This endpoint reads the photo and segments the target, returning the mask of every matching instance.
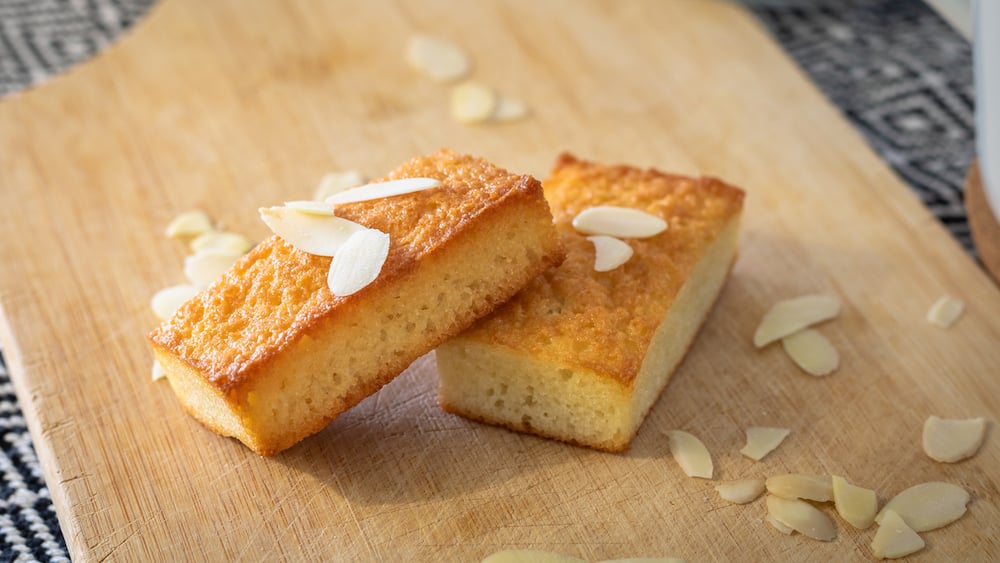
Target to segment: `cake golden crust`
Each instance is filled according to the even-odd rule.
[[[544,269],[560,261],[563,256],[539,182],[529,176],[513,175],[482,160],[444,150],[407,162],[384,178],[427,177],[439,179],[444,186],[422,192],[338,206],[336,215],[390,234],[390,253],[376,281],[350,296],[334,297],[326,286],[330,259],[304,253],[275,236],[262,242],[208,289],[182,307],[148,337],[185,409],[216,432],[238,438],[263,456],[273,454],[322,429],[334,417],[384,385],[416,359],[496,307]]]
[[[537,358],[561,362],[571,358],[576,365],[614,378],[627,385],[636,377],[652,336],[705,248],[728,221],[741,213],[744,192],[712,177],[692,178],[623,166],[604,166],[561,154],[544,187],[567,257],[563,264],[534,280],[499,312],[473,327],[465,336],[519,349]],[[586,208],[600,205],[611,205],[637,209],[668,219],[669,228],[662,235],[647,239],[628,239],[636,256],[620,268],[599,274],[593,270],[593,244],[571,226],[573,218]]]
[[[717,296],[734,258],[744,192],[715,178],[691,178],[625,166],[606,166],[584,161],[562,154],[543,186],[568,258],[560,266],[546,271],[502,307],[438,349],[439,401],[445,410],[473,419],[607,451],[625,450],[695,336]],[[573,218],[588,207],[608,205],[639,209],[667,220],[669,227],[664,233],[645,239],[625,239],[635,252],[630,261],[609,272],[594,271],[594,245],[572,227]]]

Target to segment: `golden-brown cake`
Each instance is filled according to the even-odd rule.
[[[428,177],[440,180],[444,186],[426,191],[337,206],[338,216],[390,234],[389,255],[376,281],[348,297],[332,296],[326,283],[331,258],[306,254],[274,235],[237,262],[222,278],[189,302],[149,335],[153,349],[184,409],[218,434],[235,437],[260,455],[272,455],[321,430],[339,414],[382,387],[419,357],[508,299],[544,269],[562,260],[563,253],[539,182],[532,177],[513,175],[480,159],[444,151],[409,161],[384,178]]]
[[[607,451],[625,450],[688,348],[721,290],[735,255],[744,193],[714,178],[689,178],[623,166],[603,166],[562,155],[543,186],[568,255],[564,262],[535,279],[514,298],[468,330],[436,349],[439,377],[439,401],[444,410],[480,421]],[[647,239],[624,239],[635,250],[631,260],[607,273],[594,271],[595,246],[571,226],[575,216],[589,207],[609,205],[637,209],[667,220],[668,230]]]

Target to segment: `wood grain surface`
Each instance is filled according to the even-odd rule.
[[[532,547],[588,558],[672,555],[695,561],[850,561],[871,559],[872,530],[858,532],[838,519],[839,536],[831,543],[781,535],[766,525],[763,499],[743,507],[718,499],[711,482],[685,478],[670,457],[663,431],[680,427],[701,437],[715,456],[717,480],[795,472],[841,475],[878,491],[881,501],[922,480],[945,480],[965,486],[973,495],[967,516],[949,527],[924,534],[928,547],[913,561],[985,561],[1000,553],[1000,441],[993,430],[976,458],[950,466],[933,462],[920,451],[920,428],[926,416],[997,418],[1000,407],[1000,292],[740,7],[708,0],[610,3],[561,0],[359,2],[163,0],[129,36],[96,59],[41,87],[0,102],[0,291],[2,345],[74,560],[355,561],[474,561],[503,548]],[[570,150],[582,157],[722,177],[749,192],[740,257],[715,311],[627,454],[610,455],[516,434],[446,415],[436,406],[434,358],[428,357],[316,436],[275,458],[260,458],[236,442],[211,434],[181,411],[168,385],[149,381],[150,354],[143,336],[156,323],[148,304],[154,290],[182,281],[183,244],[164,238],[163,228],[179,211],[201,207],[228,227],[259,238],[265,235],[256,207],[309,197],[324,172],[353,167],[377,176],[407,158],[443,146],[484,156],[514,171],[544,175],[559,151]],[[468,127],[448,119],[447,88],[409,70],[402,53],[415,31],[444,37],[464,46],[475,59],[474,77],[529,103],[533,116],[517,123]],[[755,351],[749,339],[762,314],[778,299],[814,292],[835,293],[845,304],[841,317],[819,328],[842,353],[842,368],[824,380],[805,376],[775,347]],[[793,433],[779,451],[757,464],[739,455],[745,426],[788,426]],[[925,322],[926,309],[945,292],[969,305],[959,323],[944,331]]]

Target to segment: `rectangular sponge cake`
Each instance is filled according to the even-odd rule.
[[[625,450],[686,352],[720,292],[735,256],[744,193],[714,178],[691,178],[622,166],[602,166],[562,154],[544,188],[568,257],[562,264],[535,279],[513,299],[435,352],[439,371],[439,401],[444,410],[491,424],[611,452]],[[646,239],[625,239],[635,253],[623,266],[607,272],[594,271],[595,246],[571,226],[575,215],[592,206],[617,206],[642,210],[668,221],[668,229]]]
[[[184,409],[218,434],[235,437],[260,455],[272,455],[323,429],[336,416],[381,388],[415,360],[504,302],[545,269],[560,262],[564,254],[539,182],[530,176],[514,175],[483,160],[443,150],[402,164],[384,180],[426,176],[440,180],[444,186],[425,191],[336,206],[338,216],[390,234],[389,256],[376,280],[353,295],[333,297],[326,284],[331,258],[307,254],[275,236],[263,241],[211,286],[190,301],[148,336],[152,347]]]

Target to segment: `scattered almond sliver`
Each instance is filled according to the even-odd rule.
[[[983,418],[967,419],[944,419],[931,415],[925,422],[922,435],[922,444],[924,453],[936,461],[947,463],[954,463],[973,456],[979,449],[984,439],[987,425],[987,421]]]
[[[746,444],[740,451],[741,454],[756,461],[760,461],[771,452],[779,446],[790,433],[790,429],[769,427],[748,427],[745,432],[747,437]]]
[[[871,543],[871,547],[874,555],[879,558],[894,559],[904,557],[922,549],[926,545],[923,540],[896,512],[889,510],[885,515]]]
[[[194,237],[209,231],[213,230],[212,222],[208,216],[202,210],[192,210],[180,214],[169,223],[165,231],[166,236],[170,238],[179,238]]]
[[[832,476],[832,482],[833,498],[837,512],[842,518],[857,529],[867,529],[873,523],[878,510],[877,497],[874,491],[851,484],[842,477],[838,476]]]
[[[481,83],[473,81],[466,81],[452,88],[450,100],[450,111],[452,118],[459,122],[468,124],[481,123],[489,120],[493,117],[498,105],[498,96],[493,89]]]
[[[802,370],[811,375],[818,377],[828,375],[839,367],[839,355],[836,349],[824,336],[814,329],[806,328],[782,338],[782,344],[785,351],[789,356]]]
[[[333,257],[328,276],[328,287],[334,296],[347,296],[355,293],[369,284],[377,278],[387,257],[390,244],[389,235],[375,229],[363,229],[352,234],[344,243]]]
[[[659,217],[636,209],[613,206],[594,206],[584,210],[574,217],[572,224],[577,231],[590,235],[602,235],[620,238],[648,238],[661,233],[667,229],[667,223]]]
[[[208,251],[212,251],[235,254],[242,254],[247,252],[253,247],[253,243],[244,236],[236,233],[228,232],[210,231],[198,236],[191,241],[190,247],[193,252]]]
[[[160,363],[154,359],[152,365],[151,373],[151,377],[152,381],[157,381],[166,377],[166,373],[164,369]]]
[[[628,244],[621,240],[613,237],[598,235],[586,237],[593,243],[595,250],[595,255],[594,270],[600,272],[604,272],[616,269],[628,261],[632,256],[634,251]]]
[[[710,453],[701,441],[690,433],[678,430],[667,431],[671,453],[675,460],[687,476],[708,479],[712,479],[713,473],[713,464]]]
[[[832,480],[830,476],[824,476],[793,474],[770,476],[766,481],[766,487],[769,494],[788,499],[804,499],[821,502],[827,502],[833,499]]]
[[[191,284],[198,288],[205,288],[225,273],[242,255],[239,254],[211,251],[201,251],[185,258],[184,267],[184,274]]]
[[[792,535],[795,531],[794,529],[786,525],[775,519],[773,515],[768,514],[765,519],[770,525],[780,532],[786,535]]]
[[[317,201],[323,201],[332,196],[346,189],[362,185],[366,182],[365,178],[360,172],[353,170],[339,172],[332,172],[325,175],[321,180],[315,191],[313,199]]]
[[[368,184],[340,192],[326,199],[325,203],[337,205],[352,203],[385,198],[421,191],[442,186],[442,182],[436,179],[430,178],[415,177]]]
[[[804,501],[796,499],[788,499],[773,495],[768,495],[766,503],[768,512],[774,519],[788,527],[808,537],[822,541],[831,541],[836,538],[836,528],[832,520],[824,513],[812,505]]]
[[[970,495],[964,488],[950,483],[940,482],[929,482],[913,486],[901,492],[888,502],[876,516],[875,521],[881,524],[889,511],[899,515],[909,527],[918,532],[930,531],[944,526],[958,520],[966,511],[966,506],[970,500]]]
[[[826,295],[809,295],[778,302],[767,312],[755,332],[753,340],[755,347],[760,348],[815,324],[836,317],[840,311],[840,302],[834,297]]]
[[[456,45],[444,40],[423,35],[416,35],[411,38],[406,50],[406,60],[414,69],[434,80],[441,82],[453,81],[464,77],[468,72],[471,66],[468,55]]]
[[[733,481],[722,483],[716,486],[715,489],[723,500],[738,504],[747,504],[758,498],[765,491],[765,482],[761,479],[747,479],[745,480]]]
[[[585,560],[570,556],[557,553],[530,549],[513,549],[500,551],[492,554],[483,559],[481,563],[585,563]]]
[[[964,302],[949,295],[945,295],[940,298],[932,305],[927,314],[927,321],[936,326],[943,328],[949,328],[960,316],[964,310]]]
[[[333,256],[349,238],[353,234],[366,228],[361,225],[345,219],[333,216],[323,216],[301,212],[287,207],[273,207],[259,209],[260,217],[274,233],[293,246],[307,253],[322,256]]]
[[[162,289],[153,295],[151,302],[151,307],[154,313],[159,319],[164,320],[171,318],[176,311],[181,305],[195,296],[199,292],[199,288],[193,285],[178,285]]]

